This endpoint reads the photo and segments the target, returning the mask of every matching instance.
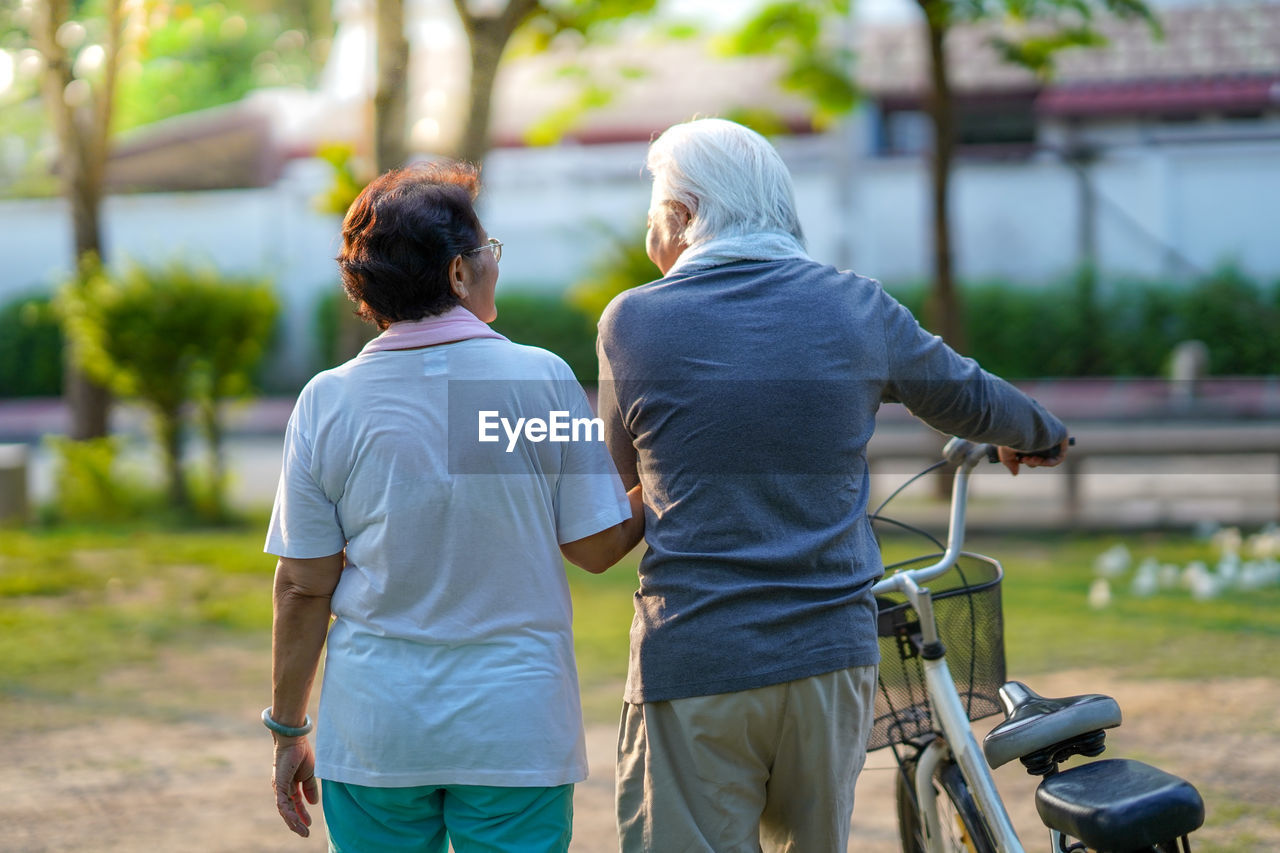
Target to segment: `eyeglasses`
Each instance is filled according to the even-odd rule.
[[[487,250],[492,251],[495,262],[500,262],[502,255],[503,242],[493,237],[488,239],[486,244],[463,252],[462,255],[471,255]]]

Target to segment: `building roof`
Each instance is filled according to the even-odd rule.
[[[1162,106],[1184,94],[1197,105],[1220,94],[1231,99],[1242,97],[1238,84],[1217,90],[1210,81],[1229,79],[1234,81],[1280,79],[1280,2],[1251,2],[1157,9],[1162,35],[1157,38],[1145,22],[1101,17],[1096,26],[1109,42],[1104,47],[1067,49],[1058,54],[1055,73],[1048,82],[1039,81],[1031,72],[1004,61],[992,46],[992,38],[1011,33],[1006,26],[988,23],[955,27],[949,35],[947,45],[954,86],[959,94],[1013,89],[1042,88],[1046,94],[1065,90],[1098,93],[1113,89],[1130,92],[1149,87]],[[874,96],[919,96],[927,89],[926,45],[918,25],[907,24],[863,29],[858,38],[858,77],[865,90]],[[1098,100],[1103,112],[1117,108],[1123,103],[1142,105],[1142,100]],[[1084,108],[1088,100],[1082,95],[1070,101]]]
[[[567,136],[580,143],[646,140],[669,125],[699,116],[725,116],[742,109],[769,111],[794,130],[810,131],[809,110],[803,98],[779,88],[780,61],[767,57],[716,57],[705,40],[650,41],[641,39],[629,42],[587,47],[583,50],[537,54],[508,63],[499,76],[493,119],[494,141],[500,145],[524,145],[529,130],[579,97],[585,80],[607,94],[608,101],[577,117]]]
[[[197,190],[271,185],[280,175],[284,160],[283,152],[272,144],[272,122],[269,116],[251,107],[248,100],[155,122],[113,143],[105,182],[112,192],[143,192],[153,190]]]
[[[956,95],[998,97],[1003,93],[1038,94],[1036,109],[1044,114],[1104,116],[1153,112],[1256,111],[1276,103],[1280,92],[1280,2],[1248,2],[1158,9],[1161,36],[1144,21],[1126,21],[1104,16],[1096,24],[1108,42],[1105,47],[1066,49],[1058,55],[1055,73],[1048,81],[1004,60],[992,46],[993,37],[1011,34],[1006,26],[988,23],[954,27],[948,37],[949,63]],[[551,52],[510,62],[500,76],[494,118],[495,140],[500,144],[521,144],[528,129],[574,96],[574,81],[587,76],[613,89],[612,101],[584,116],[571,137],[584,142],[644,139],[671,124],[698,115],[725,115],[746,107],[774,112],[796,130],[808,129],[805,100],[778,87],[779,63],[768,58],[726,58],[714,56],[704,40],[678,42],[613,44],[589,47],[568,57]],[[863,92],[875,99],[918,104],[927,90],[926,42],[920,23],[863,25],[856,34],[856,75]],[[577,74],[564,74],[563,68],[570,60],[580,66]]]
[[[1170,115],[1211,112],[1227,114],[1255,113],[1280,103],[1280,74],[1271,74],[1163,79],[1150,78],[1128,82],[1091,81],[1050,88],[1036,98],[1035,108],[1040,114],[1062,116]]]
[[[1104,18],[1097,24],[1110,43],[1100,48],[1067,50],[1059,54],[1056,75],[1048,82],[1002,60],[990,43],[1002,28],[987,23],[955,27],[947,38],[955,94],[962,98],[1011,96],[1034,97],[1041,115],[1098,116],[1191,112],[1254,112],[1280,104],[1280,2],[1252,1],[1159,9],[1163,38],[1156,39],[1146,23]],[[799,133],[811,129],[805,99],[778,86],[780,62],[768,57],[730,58],[715,56],[705,39],[652,41],[638,38],[514,58],[503,64],[493,102],[492,133],[496,146],[527,145],[530,131],[558,110],[572,114],[570,106],[587,91],[602,101],[576,117],[566,138],[584,143],[647,140],[667,126],[701,115],[731,115],[737,110],[769,111]],[[116,146],[109,170],[113,188],[172,189],[263,185],[278,176],[283,158],[309,154],[326,141],[361,139],[368,121],[367,104],[317,93],[260,93],[240,104],[178,118],[146,128]],[[920,101],[927,90],[926,44],[920,23],[878,24],[856,30],[856,76],[869,97],[907,107]],[[410,125],[425,117],[444,132],[459,122],[458,99],[465,90],[464,70],[415,61],[411,110],[425,110],[436,89],[449,92],[445,112],[410,116]]]

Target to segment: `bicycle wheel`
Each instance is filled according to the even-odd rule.
[[[937,799],[941,849],[949,853],[995,853],[995,847],[981,818],[974,800],[959,768],[955,763],[949,761],[939,764],[934,773],[933,783]],[[915,793],[916,762],[913,758],[902,765],[898,774],[895,792],[900,838],[904,853],[927,853],[922,819]]]

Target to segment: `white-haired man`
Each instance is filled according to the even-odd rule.
[[[855,781],[864,761],[873,705],[878,651],[871,585],[884,571],[867,517],[868,479],[865,450],[880,402],[897,399],[938,430],[1001,445],[1004,462],[1017,473],[1017,452],[1065,446],[1066,428],[1031,399],[948,348],[871,280],[817,263],[806,255],[787,167],[765,138],[731,121],[704,119],[671,127],[651,145],[647,165],[654,179],[646,249],[664,278],[616,297],[599,320],[600,406],[608,444],[627,487],[642,484],[646,524],[619,747],[617,809],[623,851],[842,851],[847,847]],[[1029,465],[1057,464],[1035,455]]]

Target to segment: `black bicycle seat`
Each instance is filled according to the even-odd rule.
[[[1038,787],[1035,798],[1037,810],[1045,825],[1080,840],[1090,849],[1104,852],[1146,850],[1161,842],[1179,838],[1199,828],[1204,818],[1204,803],[1196,789],[1185,780],[1140,762],[1126,759],[1110,759],[1083,764],[1048,777]]]
[[[1092,694],[1062,698],[1046,698],[1037,694],[1021,682],[1012,681],[1005,684],[999,692],[1006,714],[1006,720],[994,727],[984,738],[983,750],[989,764],[994,769],[1012,761],[1061,745],[1065,747],[1082,738],[1119,725],[1121,721],[1120,708],[1114,699],[1100,694]],[[1070,754],[1096,754],[1102,750],[1100,739],[1095,748],[1076,745],[1067,750]]]

